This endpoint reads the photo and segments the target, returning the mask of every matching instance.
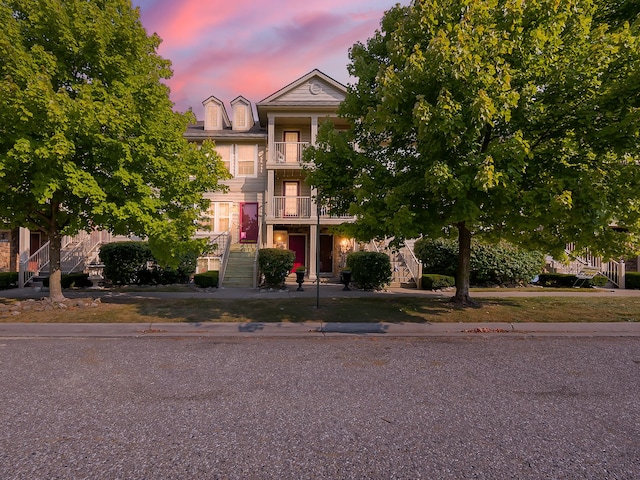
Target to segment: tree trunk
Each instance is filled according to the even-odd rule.
[[[49,281],[49,296],[52,301],[63,301],[65,298],[62,292],[61,281],[61,267],[60,263],[61,251],[61,242],[62,238],[60,234],[54,233],[49,235],[49,268],[50,272]]]
[[[459,222],[456,226],[458,230],[458,239],[459,247],[457,268],[456,275],[456,291],[455,296],[451,298],[451,302],[463,306],[475,306],[478,304],[472,300],[469,295],[470,264],[471,244],[471,239],[472,235],[470,230],[466,226],[464,222]]]

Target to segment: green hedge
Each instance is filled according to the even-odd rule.
[[[570,288],[574,286],[578,280],[577,276],[573,274],[547,273],[539,274],[538,284],[544,287],[561,288]],[[578,282],[579,286],[585,288],[598,287],[602,287],[607,284],[608,280],[604,275],[597,275],[591,279]]]
[[[201,288],[218,287],[219,281],[219,271],[212,270],[210,271],[194,275],[194,282],[197,286]]]
[[[0,289],[5,289],[16,288],[18,285],[18,272],[0,272]]]
[[[138,242],[129,241],[125,242],[116,242],[103,245],[100,250],[100,258],[105,266],[103,273],[105,278],[116,284],[126,285],[131,284],[150,285],[161,284],[188,283],[190,275],[195,272],[198,255],[192,252],[182,255],[178,268],[161,268],[152,254],[148,242]]]
[[[456,286],[455,285],[455,278],[451,276],[435,274],[422,274],[422,289],[427,290],[433,290]]]
[[[94,284],[88,279],[89,274],[85,273],[73,273],[69,274],[65,274],[61,275],[61,286],[63,289],[74,288],[83,288],[90,287]],[[49,287],[49,277],[47,277],[42,279],[42,283],[44,287]]]
[[[364,290],[379,290],[383,288],[391,282],[392,276],[391,262],[388,255],[378,252],[371,252],[362,251],[350,253],[347,257],[346,263],[347,269],[351,270],[352,274],[352,280],[356,283],[358,287]]]
[[[640,289],[640,272],[628,272],[626,273],[625,282],[625,288],[628,289]]]
[[[268,287],[277,288],[283,285],[287,276],[292,269],[295,261],[295,252],[290,250],[286,250],[274,248],[263,248],[258,251],[258,264],[261,272],[265,278],[265,282]]]
[[[539,252],[520,249],[506,242],[501,242],[493,244],[473,240],[472,245],[470,263],[470,284],[475,285],[493,285],[526,284],[542,271],[544,264],[544,255]],[[416,241],[414,249],[417,258],[422,262],[424,272],[455,277],[457,268],[458,250],[458,241],[439,238],[437,239],[423,238]]]

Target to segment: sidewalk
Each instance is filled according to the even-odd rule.
[[[0,338],[13,338],[140,337],[294,337],[303,338],[347,336],[420,337],[460,337],[517,336],[525,338],[539,336],[601,337],[640,337],[640,322],[562,323],[498,323],[494,322],[462,323],[321,323],[315,322],[287,323],[208,323],[136,323],[130,324],[116,323],[94,324],[79,323],[49,324],[23,323],[0,323]],[[270,290],[246,288],[222,288],[209,291],[169,292],[156,291],[152,288],[128,292],[99,289],[65,290],[67,298],[108,297],[161,298],[253,299],[316,298],[319,293],[320,307],[323,299],[333,298],[402,296],[451,297],[454,290],[437,292],[411,289],[391,288],[381,292],[367,292],[356,290],[345,291],[340,284],[321,284],[318,291],[316,284],[303,284],[304,291],[296,291],[297,285],[289,281],[285,290]],[[497,290],[472,292],[473,298],[583,296],[587,298],[595,296],[604,297],[640,297],[640,290],[625,290],[605,289],[578,291],[519,291],[515,289],[495,289]],[[39,299],[48,295],[46,291],[25,288],[21,289],[0,290],[0,297],[20,299]]]

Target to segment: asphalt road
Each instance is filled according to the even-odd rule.
[[[306,338],[196,338],[0,338],[0,478],[6,479],[369,479],[555,478],[640,479],[640,338],[535,337],[403,338],[335,336]]]

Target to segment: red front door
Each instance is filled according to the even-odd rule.
[[[306,239],[305,235],[289,234],[289,249],[295,252],[295,258],[292,273],[298,266],[305,265],[306,255]]]
[[[258,203],[240,203],[240,243],[257,243],[259,227],[258,208]]]

